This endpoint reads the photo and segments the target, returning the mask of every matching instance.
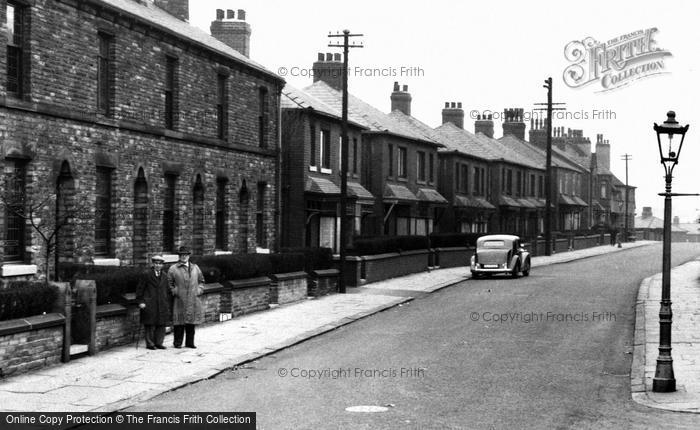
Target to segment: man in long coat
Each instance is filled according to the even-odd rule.
[[[168,282],[173,299],[174,348],[182,347],[183,333],[185,337],[185,346],[189,348],[196,348],[194,341],[195,331],[195,325],[204,323],[204,311],[200,297],[203,293],[204,277],[199,267],[189,261],[190,251],[187,247],[181,246],[178,251],[179,261],[170,267],[168,274]]]
[[[158,349],[167,349],[163,344],[165,332],[165,327],[168,323],[170,319],[170,292],[166,274],[163,269],[164,267],[164,260],[162,256],[154,255],[151,259],[152,263],[152,267],[146,271],[140,280],[136,290],[136,298],[140,308],[141,323],[145,326],[145,337],[147,348],[151,350]]]

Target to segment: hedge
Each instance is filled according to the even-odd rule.
[[[476,245],[476,240],[480,237],[487,234],[485,233],[434,233],[430,235],[430,244],[432,248],[464,247]]]
[[[283,248],[279,251],[282,253],[302,253],[304,256],[304,271],[310,273],[316,270],[322,270],[331,269],[333,266],[333,250],[330,248],[314,247],[316,248],[308,247],[296,247],[294,248]]]
[[[356,237],[353,242],[353,247],[348,250],[349,255],[371,255],[415,250],[428,249],[428,240],[427,236],[391,236],[369,237]]]
[[[0,321],[28,317],[51,312],[58,293],[55,288],[43,282],[19,281],[10,282],[4,287],[0,289]]]
[[[96,270],[89,268],[85,268],[85,272],[78,271],[74,276],[74,279],[94,280],[96,284],[96,296],[97,305],[101,305],[109,303],[120,303],[123,299],[123,295],[127,293],[134,293],[139,282],[146,270],[144,267],[117,266],[101,266],[101,268]]]

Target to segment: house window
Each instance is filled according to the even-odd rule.
[[[266,235],[264,220],[265,200],[267,184],[265,183],[258,183],[258,189],[256,217],[256,239],[258,246],[264,248],[267,246]]]
[[[538,179],[538,196],[541,198],[545,197],[544,186],[544,178],[543,176],[539,176]]]
[[[312,125],[310,127],[310,153],[309,166],[315,167],[317,164],[316,156],[317,158],[316,137],[316,127]]]
[[[398,176],[401,178],[407,178],[407,149],[403,147],[398,148],[399,153],[398,160]]]
[[[329,130],[321,130],[321,167],[324,169],[330,169],[331,165],[331,135]]]
[[[112,169],[103,167],[97,167],[96,174],[96,184],[95,188],[96,196],[95,235],[94,255],[98,256],[109,256],[111,253],[111,217],[112,195]]]
[[[172,130],[176,128],[177,94],[177,65],[178,61],[177,58],[168,56],[166,59],[165,93],[165,127]]]
[[[259,98],[259,118],[259,145],[262,149],[267,147],[267,127],[268,97],[268,91],[266,87],[261,87],[258,92]]]
[[[605,182],[601,182],[600,195],[601,198],[607,198],[607,187]]]
[[[429,154],[429,163],[428,167],[429,171],[429,180],[431,183],[434,182],[434,154],[430,153],[432,154]]]
[[[463,163],[460,167],[461,172],[460,175],[461,182],[460,184],[459,191],[463,193],[468,193],[468,165],[464,164]]]
[[[474,167],[473,188],[473,194],[476,195],[480,195],[480,178],[481,168],[477,167]]]
[[[425,181],[426,179],[426,167],[425,163],[426,161],[425,152],[421,151],[417,151],[417,170],[418,180],[421,181]]]
[[[227,76],[223,74],[219,74],[217,77],[217,134],[219,139],[227,140],[228,134],[228,81]]]
[[[357,175],[358,171],[358,143],[357,138],[353,138],[352,153],[353,160],[352,167],[352,173]]]
[[[7,77],[6,88],[8,93],[17,97],[21,97],[24,93],[25,59],[24,61],[25,29],[25,8],[12,2],[8,2],[6,8],[6,21],[7,53]]]
[[[114,88],[114,72],[113,68],[114,50],[114,36],[104,33],[98,33],[99,43],[98,74],[98,83],[97,106],[98,112],[109,117],[112,113],[112,103]]]
[[[193,211],[192,226],[193,239],[192,244],[192,250],[195,255],[201,255],[204,253],[205,233],[205,190],[201,175],[198,174],[192,192]]]
[[[177,176],[173,174],[166,174],[165,177],[164,191],[163,222],[163,250],[169,252],[175,252],[175,235],[176,227],[175,218],[176,196],[176,188]]]
[[[507,169],[506,180],[506,192],[509,196],[513,194],[513,180],[512,182],[513,177],[512,173],[513,173],[511,169]]]
[[[536,175],[532,174],[530,176],[530,193],[529,193],[531,197],[535,197],[536,193],[536,187],[535,176]]]
[[[391,177],[394,175],[393,167],[394,165],[394,156],[393,145],[389,143],[388,148],[388,176]]]
[[[342,136],[338,136],[338,172],[341,173],[342,171],[342,164],[343,152],[342,154],[343,147],[342,142],[343,144],[343,140]]]
[[[522,178],[522,172],[518,171],[517,173],[516,171],[516,196],[521,196],[522,194],[523,187]]]
[[[9,160],[5,167],[6,187],[3,198],[5,201],[5,229],[4,262],[20,262],[24,260],[25,239],[26,235],[24,214],[26,198],[26,163],[20,160]]]
[[[227,250],[227,241],[228,237],[226,225],[226,216],[228,212],[228,207],[226,195],[226,188],[227,182],[225,178],[219,178],[217,181],[216,206],[216,214],[215,219],[216,229],[216,249],[221,250]]]

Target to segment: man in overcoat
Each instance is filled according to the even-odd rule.
[[[139,304],[141,321],[145,328],[145,337],[147,348],[151,350],[160,349],[167,349],[163,344],[165,332],[165,327],[168,323],[170,319],[170,293],[167,276],[164,270],[164,258],[158,254],[151,257],[152,267],[146,271],[140,280],[136,290],[136,299]]]
[[[173,299],[174,348],[181,348],[184,334],[185,338],[185,346],[189,348],[196,348],[194,341],[195,333],[195,325],[204,323],[204,311],[200,297],[203,293],[204,278],[199,266],[189,261],[190,249],[182,245],[178,250],[179,261],[170,267],[168,274],[168,282]]]

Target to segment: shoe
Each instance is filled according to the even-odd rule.
[[[195,349],[198,348],[194,345],[186,345],[187,348]]]
[[[146,348],[149,350],[154,350],[157,348],[154,346],[147,346]]]
[[[156,348],[159,349],[166,349],[168,348],[162,345],[156,345]]]
[[[174,348],[179,349],[183,346],[179,345],[174,345],[173,344]]]

